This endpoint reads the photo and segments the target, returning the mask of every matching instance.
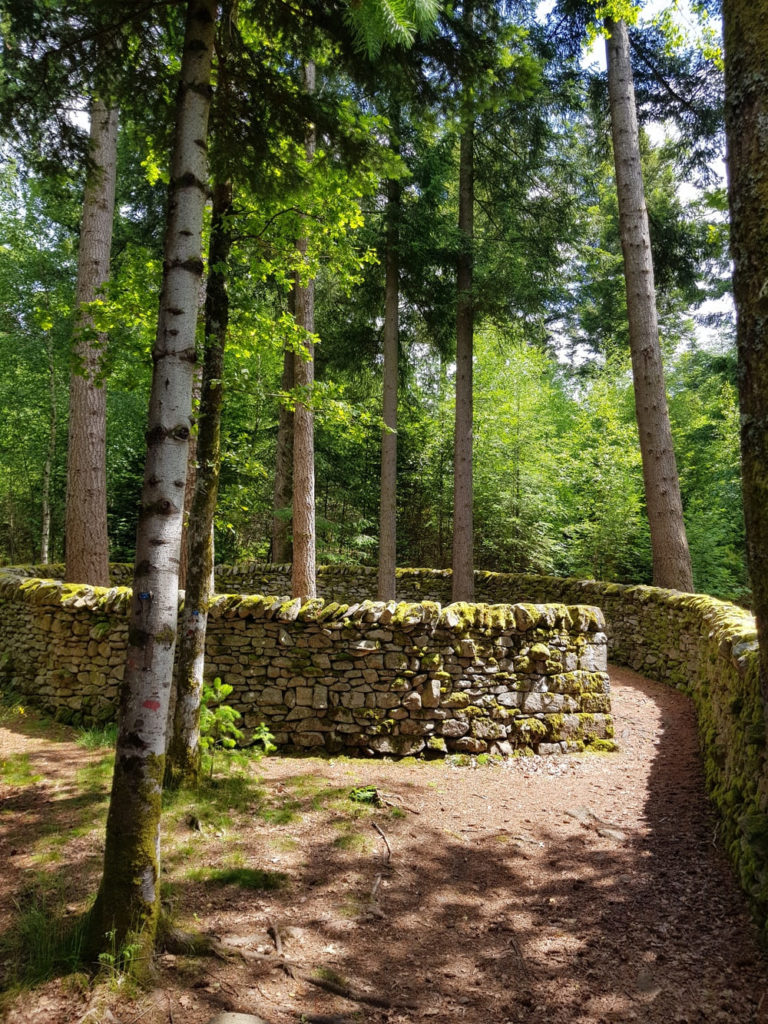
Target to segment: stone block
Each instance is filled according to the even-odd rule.
[[[284,701],[284,691],[276,687],[266,686],[258,696],[259,703],[266,704],[282,704]]]
[[[469,723],[453,719],[448,719],[442,722],[439,730],[440,734],[447,738],[454,739],[462,737],[469,732]]]
[[[440,680],[436,679],[431,679],[426,682],[423,687],[421,693],[422,703],[424,707],[433,708],[440,706],[441,696]]]

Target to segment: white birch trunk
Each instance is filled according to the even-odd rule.
[[[181,536],[195,358],[195,337],[200,279],[202,274],[201,241],[203,213],[208,190],[207,135],[213,46],[217,0],[190,0],[187,9],[164,249],[164,271],[157,332],[153,353],[154,366],[147,433],[147,456],[139,520],[128,652],[121,698],[115,768],[107,827],[103,877],[90,922],[89,949],[105,947],[104,933],[112,931],[118,949],[131,934],[136,935],[145,953],[152,948],[159,915],[160,819],[167,722],[177,625],[179,548]]]

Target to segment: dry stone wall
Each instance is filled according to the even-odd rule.
[[[266,721],[279,744],[289,747],[381,754],[559,752],[613,744],[603,619],[598,609],[557,605],[440,605],[434,602],[404,603],[293,601],[283,598],[218,595],[210,608],[206,656],[208,671],[234,687],[228,702],[243,713],[246,729]],[[10,684],[59,718],[86,723],[114,717],[127,643],[128,588],[101,590],[16,575],[3,570],[0,574],[0,671]]]

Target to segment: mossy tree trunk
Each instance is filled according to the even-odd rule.
[[[746,528],[748,561],[760,649],[760,679],[768,733],[768,31],[768,0],[723,0],[725,54],[727,154],[735,305],[737,312],[738,373],[741,422],[742,482]]]
[[[109,277],[115,198],[118,124],[117,110],[96,97],[91,103],[90,152],[91,161],[86,178],[78,258],[78,271],[75,300],[77,315],[74,338],[74,366],[70,381],[65,550],[65,580],[84,583],[109,586],[109,557],[107,527],[106,464],[106,394],[102,369],[107,339],[105,334],[96,332],[86,305],[98,299]]]
[[[120,700],[115,766],[107,823],[103,876],[90,918],[85,950],[91,957],[113,945],[119,950],[134,940],[142,960],[150,958],[159,918],[160,820],[168,709],[173,672],[178,606],[178,571],[195,356],[195,334],[202,263],[201,252],[202,221],[208,186],[206,139],[211,90],[211,68],[217,4],[214,0],[190,0],[187,7],[164,247],[164,265],[148,422],[146,463],[139,519],[127,658]]]
[[[197,449],[197,470],[187,532],[188,552],[187,584],[180,628],[179,649],[176,672],[176,699],[172,729],[165,766],[165,784],[174,788],[199,783],[201,768],[200,717],[208,607],[213,592],[213,525],[218,493],[220,466],[220,435],[224,357],[229,316],[229,305],[226,278],[231,245],[232,188],[229,182],[214,187],[205,314],[205,342]]]
[[[295,354],[294,365],[294,383],[296,388],[305,395],[307,401],[297,400],[294,415],[293,460],[293,537],[292,596],[306,599],[316,596],[315,468],[314,459],[314,419],[311,403],[311,394],[314,381],[314,346],[312,340],[314,328],[314,281],[310,280],[303,284],[297,281],[295,287],[295,320],[304,333],[303,351]],[[304,67],[305,87],[310,95],[315,90],[315,64],[310,61]],[[315,130],[311,127],[305,139],[306,158],[311,161],[315,148]],[[296,244],[303,258],[308,250],[308,241],[303,237]]]
[[[473,276],[474,202],[474,115],[467,67],[463,71],[462,129],[459,162],[459,252],[457,262],[456,379],[454,446],[454,488],[452,566],[453,572],[452,601],[472,601],[474,597],[473,522],[473,346],[474,324]],[[463,18],[470,29],[473,21],[472,6],[466,2]]]
[[[387,186],[387,216],[385,264],[385,309],[383,343],[382,415],[384,426],[382,431],[378,589],[378,600],[390,601],[396,599],[396,507],[397,475],[397,416],[399,337],[399,258],[398,254],[400,211],[400,183],[391,179]]]
[[[628,318],[637,423],[642,460],[647,514],[650,527],[653,567],[653,581],[656,586],[686,591],[693,591],[692,569],[684,522],[679,482],[668,411],[658,330],[654,276],[641,166],[639,139],[627,28],[625,22],[606,19],[606,47],[611,123],[619,214],[619,226],[624,260]]]

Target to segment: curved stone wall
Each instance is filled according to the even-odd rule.
[[[216,595],[210,609],[206,650],[206,671],[234,687],[228,702],[243,714],[246,730],[266,721],[280,746],[374,754],[559,752],[613,744],[602,614],[594,608],[531,604],[441,606],[434,602],[387,604],[368,601],[352,604],[314,600],[305,604],[282,597]],[[127,645],[128,588],[98,589],[14,574],[0,570],[0,673],[30,700],[65,721],[90,722],[114,718]]]

